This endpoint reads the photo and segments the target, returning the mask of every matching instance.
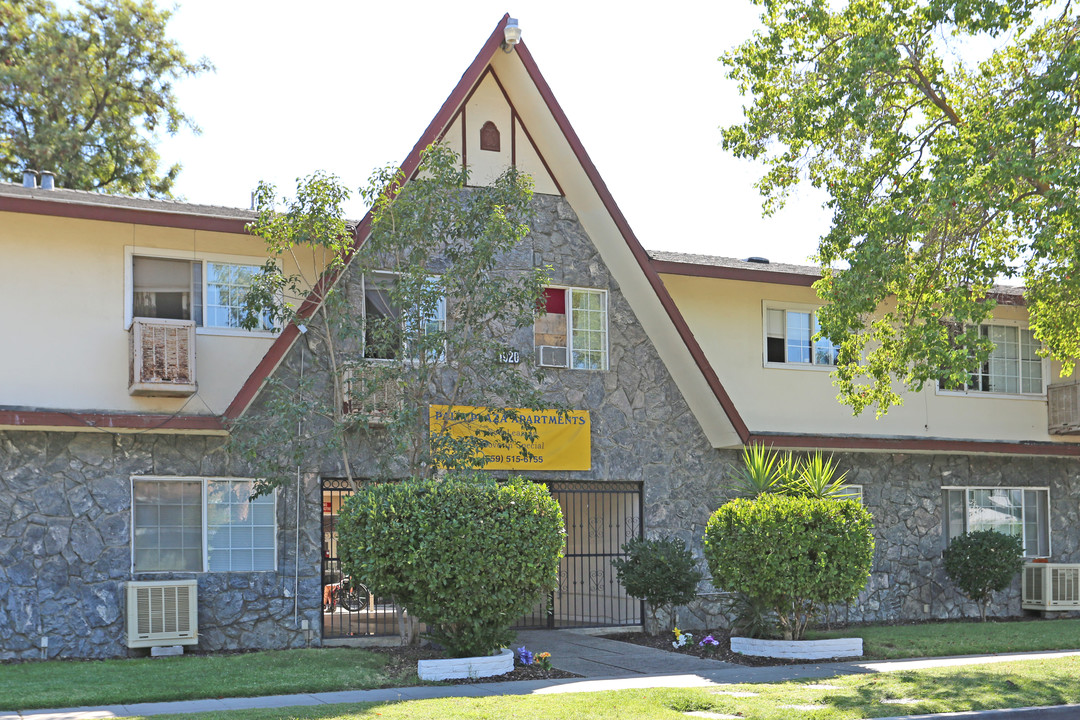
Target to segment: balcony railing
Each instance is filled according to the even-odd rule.
[[[1080,564],[1040,563],[1026,563],[1023,568],[1022,583],[1022,608],[1027,609],[1049,611],[1056,611],[1080,609]]]

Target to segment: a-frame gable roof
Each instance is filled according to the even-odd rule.
[[[711,443],[718,447],[738,445],[749,433],[660,279],[551,90],[525,43],[520,41],[511,53],[502,52],[504,29],[509,16],[504,15],[402,164],[405,177],[412,177],[418,168],[422,151],[432,143],[443,138],[466,101],[486,75],[493,74],[515,116],[519,118],[531,147],[536,150],[559,192],[565,195],[664,361]],[[293,324],[283,331],[227,408],[224,419],[234,419],[244,412],[300,334]],[[301,308],[301,314],[313,312],[323,289],[337,278],[326,277]],[[356,238],[358,247],[366,239],[371,222],[370,213],[357,227]]]
[[[424,148],[445,136],[474,91],[487,76],[493,76],[516,118],[520,119],[530,145],[535,149],[558,192],[566,197],[662,359],[713,447],[730,447],[754,443],[796,448],[938,452],[1002,453],[1021,455],[1080,455],[1080,447],[1058,444],[845,436],[800,436],[749,429],[659,275],[673,270],[672,264],[648,256],[622,213],[546,81],[525,42],[520,42],[510,54],[501,50],[507,16],[503,17],[401,166],[406,177],[414,175]],[[300,333],[293,325],[283,332],[237,395],[224,416],[226,420],[237,417],[251,404],[263,382],[280,362]],[[356,232],[358,246],[367,236],[371,217],[365,217]],[[304,309],[313,312],[319,295],[318,287]],[[800,274],[784,280],[803,285],[808,279]]]

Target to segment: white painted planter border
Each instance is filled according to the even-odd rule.
[[[504,648],[497,653],[484,657],[476,657],[418,660],[418,674],[421,680],[434,681],[453,679],[489,677],[503,674],[512,671],[514,666],[514,652],[508,648]]]
[[[863,645],[862,638],[849,638],[795,641],[758,639],[739,637],[731,637],[731,651],[752,656],[791,659],[825,659],[863,656]]]

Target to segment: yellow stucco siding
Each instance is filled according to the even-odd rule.
[[[273,341],[272,334],[218,334],[212,329],[198,329],[196,339],[197,394],[189,398],[133,397],[128,394],[129,346],[128,319],[131,289],[128,285],[130,257],[142,251],[183,259],[197,259],[209,255],[230,257],[259,266],[266,260],[261,239],[242,235],[7,212],[0,214],[0,297],[9,309],[0,356],[0,405],[43,409],[154,413],[221,414]],[[314,267],[307,267],[304,274],[314,276]]]
[[[803,433],[819,435],[843,434],[1006,441],[1063,441],[1048,434],[1045,396],[992,396],[985,393],[949,394],[928,386],[920,393],[904,393],[904,405],[891,409],[885,417],[876,420],[872,409],[855,418],[848,407],[838,404],[829,369],[792,363],[778,364],[765,362],[765,308],[770,307],[812,308],[821,305],[812,288],[805,287],[664,274],[662,280],[751,432]],[[998,307],[997,319],[1023,323],[1027,315],[1023,307]],[[1043,373],[1049,381],[1057,379],[1058,366],[1045,362]]]

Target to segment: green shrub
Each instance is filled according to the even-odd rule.
[[[454,657],[484,656],[512,642],[511,625],[556,585],[559,561],[563,553],[564,533],[561,509],[545,487],[517,478],[501,484],[484,477],[450,477],[440,480],[410,480],[393,483],[366,484],[343,505],[338,527],[340,552],[344,569],[380,594],[392,595],[408,612],[428,625],[428,635]]]
[[[809,620],[827,605],[852,600],[865,585],[869,574],[874,544],[871,515],[856,501],[790,496],[766,493],[753,500],[739,499],[728,502],[714,513],[706,526],[705,555],[716,587],[744,594],[774,610],[786,639],[801,639]]]
[[[981,619],[986,622],[986,610],[992,592],[1007,589],[1023,565],[1023,550],[1021,538],[990,530],[983,530],[965,534],[953,539],[943,554],[945,573],[967,597],[979,604]]]
[[[657,610],[686,604],[696,596],[698,584],[704,576],[697,570],[694,558],[682,540],[669,538],[647,539],[636,538],[621,546],[627,558],[613,560],[612,564],[616,571],[618,579],[629,595],[647,601],[653,616],[653,629],[657,623]]]

